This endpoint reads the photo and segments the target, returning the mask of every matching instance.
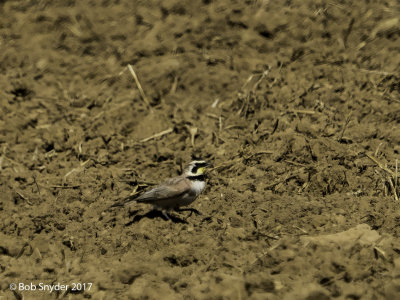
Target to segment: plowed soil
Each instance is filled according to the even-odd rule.
[[[266,0],[230,1],[138,1],[118,0],[88,1],[0,1],[0,299],[398,299],[400,294],[400,192],[397,168],[400,148],[400,6],[398,1],[270,1]],[[108,209],[112,204],[134,193],[143,191],[166,178],[178,175],[187,162],[200,156],[215,165],[209,172],[207,190],[192,204],[201,214],[175,213],[172,222],[145,205]],[[69,285],[68,291],[41,291],[39,283]],[[128,63],[136,73],[144,92],[144,98],[128,69]],[[15,292],[10,289],[11,283],[18,284]]]

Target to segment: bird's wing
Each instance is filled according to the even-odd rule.
[[[190,188],[190,187],[187,181],[184,177],[176,177],[178,178],[173,178],[165,182],[146,192],[137,198],[136,197],[135,201],[140,202],[145,202],[150,203],[154,201],[162,201],[163,199],[167,200],[172,198],[177,197],[187,192]]]

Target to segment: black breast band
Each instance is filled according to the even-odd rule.
[[[205,175],[197,175],[193,176],[187,176],[188,179],[194,181],[205,181]]]

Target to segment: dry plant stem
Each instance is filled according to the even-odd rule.
[[[393,178],[391,178],[391,177],[387,175],[387,180],[389,183],[393,192],[396,202],[397,201],[399,200],[396,189],[393,183]]]
[[[283,160],[288,163],[299,167],[305,167],[303,168],[311,167],[304,164],[299,163],[294,161],[287,160]]]
[[[36,179],[36,176],[33,176],[33,179],[37,189],[39,196],[40,194],[40,189]]]
[[[128,68],[133,77],[141,95],[143,100],[150,110],[151,112],[153,111],[151,107],[148,99],[145,94],[143,89],[135,72],[130,64],[128,64]]]
[[[277,242],[270,247],[264,251],[262,251],[261,255],[251,262],[250,261],[250,266],[254,265],[255,263],[264,257],[270,252],[279,247],[281,243],[282,242],[278,240]]]
[[[260,74],[253,74],[249,76],[246,81],[243,85],[241,89],[243,90],[246,85],[248,85],[253,78],[255,76]]]
[[[4,155],[1,156],[6,159],[10,162],[15,164],[19,166],[25,167],[23,164],[16,161]]]
[[[395,177],[395,173],[382,164],[378,159],[373,156],[369,154],[366,154],[367,157],[371,160],[378,165],[379,169],[380,168],[386,172],[394,178]]]
[[[220,116],[219,118],[217,115],[209,113],[207,113],[206,116],[214,119],[219,120]]]
[[[385,197],[386,197],[388,193],[387,192],[387,187],[386,182],[380,171],[376,170],[374,170],[375,173],[379,175],[381,180],[383,192]]]
[[[374,248],[374,252],[375,250],[377,257],[378,255],[380,256],[384,259],[387,260],[387,256],[385,252],[386,251],[384,251],[378,247],[376,245]]]
[[[344,133],[348,126],[348,125],[350,122],[352,114],[352,112],[350,112],[345,121],[345,123],[343,129],[339,138],[338,141],[341,141],[343,139]]]
[[[311,115],[315,114],[315,111],[311,110],[288,110],[288,112],[295,113],[305,114],[309,114]]]
[[[210,171],[217,170],[223,168],[230,167],[235,164],[237,164],[235,163],[241,160],[240,156],[235,158],[230,158],[232,159],[227,162],[223,163],[212,168],[210,168]]]
[[[223,130],[227,130],[236,128],[241,129],[245,128],[244,126],[240,125],[230,125],[226,126]]]
[[[26,197],[20,192],[16,190],[15,191],[22,199],[27,200],[29,199]]]
[[[75,189],[80,187],[82,185],[69,185],[71,186],[65,185],[53,185],[49,186],[41,185],[42,187],[49,188],[53,188],[68,189]]]
[[[399,103],[400,103],[400,100],[394,98],[388,95],[383,94],[385,95],[384,96],[385,100],[392,101]]]
[[[359,70],[366,73],[370,73],[375,74],[387,76],[393,75],[397,75],[395,73],[391,72],[382,71],[376,70],[360,69]]]
[[[347,49],[348,46],[347,41],[350,34],[353,28],[354,23],[355,19],[353,18],[352,18],[345,32],[344,31],[343,42]]]
[[[377,147],[375,153],[375,157],[378,156],[379,150],[381,146],[383,143],[381,142]]]
[[[293,228],[300,230],[303,234],[308,235],[308,232],[304,229],[298,226],[294,225],[293,224]]]
[[[255,156],[264,154],[267,155],[275,153],[272,151],[265,150],[267,151],[260,151],[252,154],[247,157],[245,157],[245,159],[249,159]]]
[[[255,91],[264,78],[268,75],[269,71],[269,69],[268,69],[266,70],[265,70],[260,78],[254,85],[252,91],[255,92]]]
[[[162,136],[170,133],[173,131],[173,128],[169,128],[165,130],[147,138],[141,140],[140,143],[144,143],[151,140]]]
[[[301,172],[297,171],[296,171],[291,174],[286,175],[284,179],[281,179],[277,180],[273,183],[267,186],[265,189],[271,189],[277,186],[277,185],[286,183],[287,181],[297,177],[296,176]]]
[[[188,127],[189,132],[191,136],[191,144],[194,149],[195,146],[195,137],[198,131],[198,128],[196,127]]]
[[[253,74],[249,76],[242,88],[243,91],[245,88],[253,79],[256,76],[260,76],[260,77],[257,81],[252,87],[251,90],[246,93],[245,94],[245,98],[241,107],[237,113],[237,115],[241,115],[243,112],[245,117],[246,116],[249,108],[250,100],[251,97],[255,92],[260,83],[266,78],[269,72],[269,67],[268,69],[264,71],[261,75],[261,77],[260,74]]]
[[[172,85],[170,89],[170,94],[174,94],[176,91],[178,84],[178,77],[176,76],[174,76],[174,79]]]
[[[80,162],[80,166],[76,168],[74,168],[66,174],[64,176],[64,180],[68,179],[66,178],[68,177],[72,174],[76,172],[81,172],[85,166],[91,159],[89,159],[85,161],[81,163]]]
[[[244,110],[247,105],[248,105],[249,99],[249,95],[246,95],[245,100],[243,102],[241,107],[237,113],[237,115],[242,115],[240,114],[244,111],[246,110]]]
[[[397,178],[398,165],[398,161],[396,158],[396,168],[394,174],[394,190],[397,194],[397,184],[398,176]]]
[[[394,172],[387,168],[387,166],[383,165],[378,159],[371,155],[367,154],[366,155],[367,157],[377,164],[379,168],[380,168],[387,173],[387,179],[386,179],[389,183],[390,186],[393,191],[394,196],[396,201],[400,200],[399,199],[397,192],[397,167],[398,169],[397,160],[396,161],[396,171]],[[385,191],[386,189],[386,185],[384,185],[385,187]]]

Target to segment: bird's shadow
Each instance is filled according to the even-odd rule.
[[[133,219],[129,222],[125,224],[125,226],[129,226],[140,221],[141,219],[146,218],[152,219],[161,218],[166,221],[171,221],[175,223],[188,224],[188,222],[184,219],[172,214],[168,214],[168,218],[164,215],[162,211],[154,209],[144,214],[139,214],[139,210],[135,210],[130,212],[129,215],[131,218],[133,215]]]

